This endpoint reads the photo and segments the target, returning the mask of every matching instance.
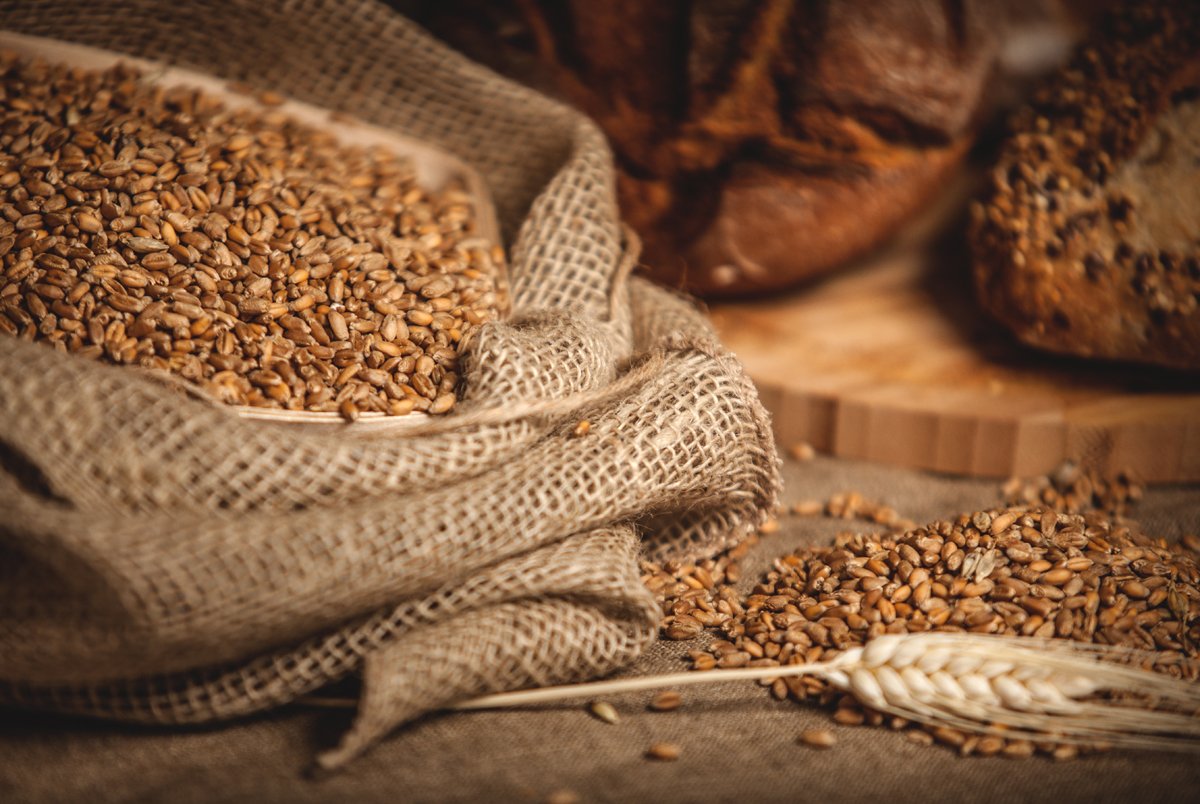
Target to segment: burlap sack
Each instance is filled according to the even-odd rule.
[[[638,579],[637,556],[691,558],[712,552],[756,526],[778,493],[778,467],[767,422],[752,387],[690,303],[625,274],[636,253],[619,228],[610,154],[597,128],[580,115],[468,62],[376,2],[321,0],[94,4],[89,0],[0,4],[1,26],[175,63],[278,91],[435,143],[476,167],[491,187],[511,254],[512,318],[483,328],[462,357],[467,390],[457,413],[419,432],[392,434],[249,421],[130,371],[94,363],[0,336],[0,701],[149,723],[190,723],[237,716],[281,704],[361,669],[365,692],[357,724],[325,764],[337,765],[401,722],[467,696],[600,675],[628,663],[652,640],[658,611]],[[592,424],[586,437],[571,434],[582,417]]]

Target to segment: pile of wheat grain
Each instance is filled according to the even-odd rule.
[[[292,410],[337,411],[350,420],[360,413],[446,412],[456,403],[458,345],[473,328],[497,315],[503,306],[503,252],[476,236],[473,200],[454,186],[436,194],[417,185],[412,163],[382,148],[343,147],[331,133],[310,128],[269,107],[227,108],[217,99],[191,88],[158,89],[129,67],[85,71],[8,56],[0,62],[0,332],[107,362],[171,372],[231,404]]]

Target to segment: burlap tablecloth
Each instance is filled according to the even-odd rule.
[[[836,727],[819,708],[772,700],[763,688],[747,682],[684,690],[685,705],[671,714],[646,711],[649,692],[612,698],[622,718],[613,726],[591,718],[580,705],[562,704],[535,710],[433,715],[393,735],[340,774],[316,779],[307,773],[316,751],[332,746],[350,721],[351,713],[290,709],[234,723],[196,730],[149,730],[35,714],[0,712],[0,802],[91,801],[151,802],[542,801],[553,791],[569,787],[584,801],[852,801],[856,800],[989,801],[1191,801],[1200,789],[1200,766],[1195,757],[1142,753],[1111,753],[1068,762],[966,758],[939,747],[923,748],[886,729]],[[921,521],[996,502],[999,492],[995,482],[957,479],[827,459],[785,466],[785,501],[792,502],[854,489]],[[1136,513],[1152,532],[1168,536],[1200,531],[1200,490],[1193,486],[1150,489]],[[763,539],[744,563],[743,584],[752,584],[774,557],[799,544],[827,541],[839,530],[859,524],[789,516],[779,532]],[[635,674],[679,670],[689,643],[656,644],[629,672]],[[797,744],[798,733],[808,727],[832,727],[840,740],[831,751],[817,751]],[[683,756],[674,764],[644,760],[645,747],[660,739],[680,743]]]

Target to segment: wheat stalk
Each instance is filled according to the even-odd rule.
[[[518,707],[571,699],[706,683],[813,675],[853,695],[868,707],[920,723],[1006,737],[1079,743],[1101,743],[1132,748],[1200,751],[1200,686],[1128,664],[1141,654],[1126,649],[1066,641],[937,632],[876,637],[864,646],[849,649],[830,661],[778,667],[743,668],[706,673],[691,672],[549,687],[483,696],[451,707],[460,710]],[[1101,691],[1135,694],[1132,698],[1119,699],[1095,697]],[[306,702],[318,705],[347,705],[345,701],[308,698]]]

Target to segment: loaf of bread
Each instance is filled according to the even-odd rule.
[[[1013,117],[1012,130],[980,202],[973,208],[972,239],[978,295],[984,306],[1027,344],[1061,353],[1143,362],[1186,369],[1200,368],[1200,3],[1167,1],[1131,5],[1107,17],[1091,41]]]
[[[621,212],[647,243],[643,261],[655,278],[709,296],[743,295],[787,287],[847,263],[885,240],[922,208],[960,164],[982,120],[1014,102],[1027,78],[1061,63],[1081,25],[1107,0],[658,0],[444,0],[435,4],[388,0],[456,47],[504,74],[578,105],[598,123],[614,147]]]
[[[561,92],[595,118],[612,142],[620,171],[621,212],[646,240],[645,262],[662,281],[708,295],[746,294],[784,287],[837,266],[880,243],[927,201],[969,147],[986,85],[999,53],[1005,4],[982,0],[875,0],[871,2],[744,0],[568,1],[532,0],[523,4],[544,63],[551,63]]]

